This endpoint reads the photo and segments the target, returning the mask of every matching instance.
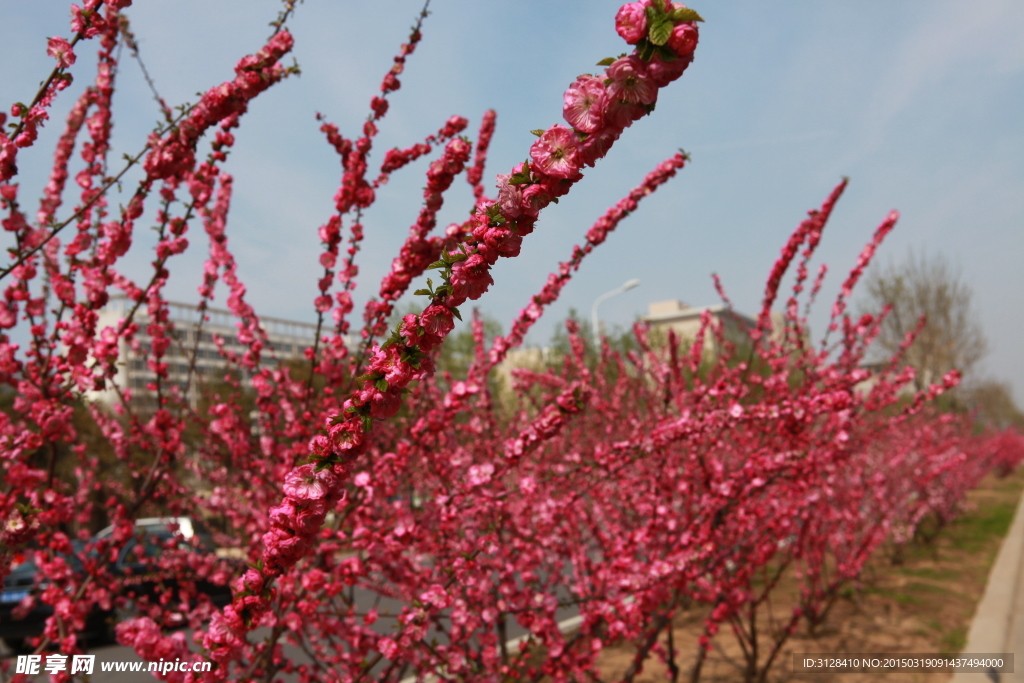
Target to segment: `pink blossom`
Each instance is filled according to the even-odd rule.
[[[644,5],[640,2],[631,2],[622,6],[618,11],[615,18],[616,31],[628,44],[635,45],[647,36],[647,19]]]
[[[482,231],[482,236],[484,243],[488,249],[492,249],[497,255],[505,257],[513,257],[518,256],[521,248],[522,240],[522,235],[505,229],[495,229],[489,228]]]
[[[605,119],[609,127],[613,127],[620,131],[630,126],[635,121],[643,117],[647,112],[646,108],[641,104],[629,102],[625,100],[612,100],[609,104],[605,112]]]
[[[478,135],[473,165],[467,172],[467,181],[474,187],[474,196],[478,198],[483,197],[483,189],[481,182],[488,150],[495,129],[496,113],[493,109],[484,113]]]
[[[445,609],[451,605],[452,599],[443,586],[439,584],[432,584],[427,590],[420,595],[420,600],[433,606],[438,609]]]
[[[374,361],[371,366],[372,370],[384,373],[383,379],[391,384],[405,385],[411,378],[413,370],[408,363],[402,361],[400,351],[392,345],[383,350],[383,355],[375,356]]]
[[[392,417],[397,413],[401,406],[401,399],[397,391],[381,391],[373,388],[366,397],[369,404],[370,402],[370,415],[375,418],[382,419]]]
[[[548,129],[531,147],[531,157],[534,162],[533,166],[547,175],[558,178],[572,178],[578,174],[580,166],[578,144],[575,133],[570,129],[560,125],[555,125]]]
[[[100,3],[94,0],[87,0],[85,8],[72,3],[71,7],[72,19],[71,26],[72,30],[78,33],[82,33],[85,38],[90,38],[94,37],[107,28],[102,13],[96,10]]]
[[[310,546],[310,539],[282,529],[273,528],[262,536],[264,547],[264,561],[270,571],[278,571],[285,567],[293,564],[305,555]]]
[[[692,61],[692,58],[678,58],[671,61],[666,61],[659,54],[655,54],[647,65],[647,72],[653,84],[659,88],[664,87],[675,80],[679,78]]]
[[[668,47],[680,58],[691,58],[696,50],[698,39],[698,32],[696,28],[688,23],[682,23],[675,26],[670,36],[668,43]]]
[[[625,126],[619,127],[606,127],[599,132],[588,136],[581,144],[581,159],[586,166],[593,167],[599,159],[603,158],[611,148],[614,143],[620,136],[622,130]]]
[[[48,41],[47,55],[56,58],[60,68],[67,68],[74,64],[76,60],[76,56],[73,51],[72,46],[63,37],[51,37]]]
[[[497,174],[498,202],[503,214],[511,218],[517,218],[521,215],[522,193],[522,185],[513,185],[509,183],[512,174]],[[520,164],[513,170],[513,174],[521,172],[522,164]]]
[[[393,660],[397,659],[399,651],[399,647],[395,641],[388,637],[382,637],[377,642],[377,650],[387,658]]]
[[[457,300],[478,299],[489,287],[493,282],[485,261],[480,255],[474,254],[465,260],[455,263],[452,269],[451,281],[454,289],[453,298]]]
[[[468,475],[468,481],[471,486],[478,486],[485,483],[491,479],[494,471],[494,466],[490,463],[486,463],[479,465],[474,465],[469,468]]]
[[[359,453],[364,443],[362,427],[357,421],[344,421],[339,423],[330,425],[328,429],[328,438],[332,446],[337,452],[344,453]]]
[[[328,438],[323,435],[315,435],[311,439],[308,447],[310,454],[319,459],[327,457],[332,453],[331,444]]]
[[[657,88],[648,77],[644,62],[634,55],[630,55],[619,59],[607,68],[607,76],[612,82],[606,87],[610,97],[625,103],[649,105],[654,103],[657,98]]]
[[[126,0],[89,0],[77,19],[105,30],[96,90],[69,119],[41,214],[55,216],[78,128],[87,135],[77,204],[94,202],[67,244],[11,207],[18,186],[0,182],[3,224],[21,248],[0,308],[0,328],[26,322],[27,354],[0,334],[0,380],[11,399],[0,415],[0,477],[13,495],[0,498],[0,568],[31,555],[48,585],[19,608],[47,605],[54,611],[43,632],[63,652],[73,652],[91,604],[110,610],[133,586],[117,577],[86,583],[60,555],[74,550],[66,529],[85,531],[102,503],[116,530],[83,559],[117,555],[134,533],[132,517],[148,501],[167,505],[169,513],[216,519],[224,541],[254,562],[248,569],[168,544],[152,569],[190,577],[167,600],[137,601],[145,616],[121,626],[122,638],[148,659],[194,658],[181,632],[165,635],[185,618],[218,668],[208,675],[166,675],[166,680],[247,680],[279,670],[305,680],[362,677],[375,647],[414,677],[444,669],[451,677],[520,676],[532,665],[553,679],[583,680],[605,642],[646,639],[679,603],[666,598],[666,586],[707,608],[706,645],[725,621],[745,612],[772,585],[750,580],[768,566],[800,568],[784,580],[802,590],[795,618],[819,616],[832,581],[854,581],[874,548],[908,541],[926,514],[949,519],[966,490],[994,465],[1010,469],[1024,457],[1020,435],[974,436],[968,416],[929,413],[925,401],[957,384],[955,373],[907,401],[899,392],[913,377],[912,368],[868,372],[861,362],[885,315],[849,319],[839,303],[835,355],[803,342],[796,300],[786,306],[783,341],[758,328],[742,351],[727,343],[707,313],[690,353],[654,350],[643,327],[634,329],[638,349],[624,358],[609,348],[589,349],[576,324],[567,324],[568,351],[556,364],[512,372],[512,389],[527,398],[521,409],[494,400],[487,374],[555,301],[587,255],[684,163],[676,153],[606,211],[524,305],[509,334],[488,346],[483,321],[471,322],[476,349],[465,377],[436,377],[432,359],[455,326],[453,307],[486,291],[497,259],[518,254],[538,212],[580,180],[579,167],[565,177],[537,161],[501,178],[497,203],[479,194],[482,142],[470,175],[476,214],[434,236],[435,213],[472,151],[464,139],[447,144],[467,124],[451,118],[435,136],[386,156],[376,181],[367,176],[376,124],[418,38],[417,28],[402,47],[356,141],[323,124],[343,169],[334,215],[320,231],[318,342],[298,365],[260,361],[264,338],[227,243],[226,220],[232,181],[219,167],[234,141],[231,133],[255,91],[282,74],[275,61],[291,40],[283,34],[240,64],[237,78],[211,90],[175,131],[158,138],[149,184],[118,212],[97,191],[107,163],[110,74],[118,24],[103,17]],[[223,278],[241,352],[219,345],[227,364],[250,377],[254,391],[225,391],[194,412],[167,380],[178,349],[166,299],[167,272],[190,224],[173,210],[144,205],[158,196],[167,208],[188,202],[209,239],[201,311]],[[373,202],[380,178],[443,145],[445,150],[428,167],[422,210],[367,315],[362,340],[349,344],[347,330],[363,227],[348,214]],[[98,478],[99,462],[78,433],[75,397],[114,381],[122,343],[161,374],[156,410],[141,417],[119,406],[89,413],[97,431],[143,492]],[[617,96],[587,103],[587,76],[570,86],[569,135],[581,165],[593,164],[649,105],[627,74]],[[452,293],[432,297],[422,314],[405,315],[389,345],[380,344],[393,301],[442,253],[468,255],[450,270]],[[769,275],[763,312],[767,314],[790,264],[797,266],[795,297],[839,187],[796,231]],[[117,270],[145,208],[163,225],[153,276],[139,286]],[[554,629],[561,579],[576,576],[568,592],[584,597],[591,633],[564,639]],[[368,626],[381,617],[346,600],[350,589],[404,601],[386,639]],[[515,620],[545,647],[510,654],[505,672],[492,625]],[[37,455],[49,443],[61,444],[78,484],[51,485]],[[683,72],[690,57],[666,61],[661,50],[635,72],[659,88]],[[97,312],[115,289],[143,307],[137,319],[103,325]],[[309,644],[318,665],[299,665],[279,644],[289,628]],[[204,581],[234,588],[233,603],[218,611],[194,587]],[[849,296],[892,222],[887,222],[864,251],[841,292]],[[451,610],[444,644],[418,647],[439,609]],[[44,277],[64,307],[55,320],[37,291]],[[13,173],[14,155],[3,151],[0,173]],[[778,634],[791,634],[799,622],[783,617]],[[701,353],[705,339],[717,342],[714,361]],[[190,496],[197,475],[211,495]],[[752,393],[748,362],[762,368]],[[48,104],[25,111],[40,122]],[[266,626],[270,641],[245,635]],[[866,396],[857,386],[878,379]]]
[[[437,304],[433,304],[424,310],[420,318],[420,322],[424,330],[429,334],[440,336],[446,336],[454,327],[454,322],[452,313],[447,307]]]
[[[293,530],[298,534],[308,538],[315,534],[320,528],[323,523],[327,510],[326,502],[322,499],[317,500],[308,501],[297,509],[297,513],[294,520]]]
[[[326,469],[316,473],[314,464],[307,464],[294,469],[286,476],[283,488],[286,494],[295,498],[303,500],[317,500],[323,498],[329,494],[336,481],[332,472]]]
[[[602,100],[605,96],[605,88],[602,80],[592,75],[581,75],[565,92],[563,98],[563,116],[568,123],[576,129],[583,132],[592,133],[596,131],[601,127],[603,106]]]
[[[525,215],[536,217],[540,211],[550,204],[553,195],[549,188],[546,184],[539,183],[535,183],[525,187],[522,193],[522,210]]]

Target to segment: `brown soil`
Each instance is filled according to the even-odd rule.
[[[988,573],[1012,519],[1024,485],[1024,466],[1012,475],[1002,480],[989,476],[979,488],[969,493],[964,512],[929,543],[915,541],[903,550],[902,564],[893,564],[891,547],[880,549],[865,570],[859,586],[849,588],[835,604],[826,621],[812,637],[804,624],[788,642],[770,670],[768,681],[831,683],[882,683],[889,680],[904,683],[937,683],[949,681],[952,673],[794,673],[793,653],[862,653],[923,654],[956,653],[963,649],[973,614],[985,588]],[[740,647],[728,627],[723,626],[703,667],[701,681],[743,681]],[[680,682],[689,680],[706,611],[695,609],[677,616],[674,622],[673,637]],[[605,648],[599,659],[600,681],[620,681],[634,659],[636,649],[626,644]],[[666,666],[656,655],[650,655],[634,681],[652,683],[672,680]],[[780,584],[775,615],[790,614],[793,603],[786,604],[786,594],[792,596],[795,584]],[[667,649],[667,639],[663,634],[661,641]]]

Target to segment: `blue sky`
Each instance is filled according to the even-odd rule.
[[[654,165],[680,147],[692,153],[692,164],[637,211],[587,263],[531,339],[542,344],[571,307],[587,312],[596,296],[634,277],[643,285],[601,305],[602,319],[624,325],[645,312],[647,302],[675,298],[700,306],[718,302],[709,275],[717,271],[739,310],[755,312],[767,273],[793,227],[845,175],[852,181],[827,230],[817,261],[829,263],[831,274],[811,326],[820,336],[834,293],[876,225],[895,207],[903,216],[878,258],[900,260],[910,248],[948,256],[975,292],[977,312],[992,347],[983,372],[1012,384],[1019,405],[1024,402],[1024,111],[1024,6],[1012,0],[977,0],[971,3],[718,3],[694,6],[705,18],[695,62],[683,78],[662,92],[656,111],[627,132],[609,156],[561,204],[550,208],[518,257],[496,267],[496,286],[478,304],[506,325],[608,205],[628,192]],[[316,128],[317,110],[351,136],[357,133],[379,81],[420,7],[420,1],[365,2],[305,0],[290,23],[302,74],[262,95],[246,116],[228,167],[236,182],[229,235],[253,304],[266,315],[311,320],[317,273],[317,228],[329,215],[340,172],[337,159]],[[533,130],[561,121],[561,94],[574,77],[625,48],[612,27],[618,2],[575,0],[501,2],[433,0],[420,47],[409,63],[379,137],[378,150],[412,144],[435,130],[453,113],[477,122],[487,107],[498,110],[498,126],[488,167],[490,179],[526,157]],[[177,0],[135,3],[128,11],[148,68],[168,102],[195,101],[195,94],[230,77],[236,59],[260,47],[280,3],[269,0]],[[0,104],[29,100],[52,63],[45,55],[45,36],[69,35],[67,4],[50,0],[0,4]],[[361,258],[360,300],[375,290],[418,210],[424,161],[396,176],[367,217],[367,242]],[[115,101],[117,154],[139,150],[157,113],[134,64],[125,58]],[[39,194],[63,114],[90,78],[91,44],[73,69],[78,82],[65,94],[38,145],[20,159],[24,198]],[[174,272],[168,292],[177,300],[194,300],[202,255],[199,234]],[[441,224],[463,218],[472,200],[464,183],[449,195]],[[142,277],[151,238],[143,228],[125,272]]]

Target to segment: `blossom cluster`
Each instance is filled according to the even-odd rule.
[[[639,52],[611,62],[606,71],[607,87],[589,89],[596,99],[587,105],[588,117],[584,124],[574,113],[582,76],[566,90],[563,115],[576,126],[571,130],[558,124],[543,132],[531,149],[532,163],[519,164],[510,175],[498,175],[498,202],[480,207],[469,221],[448,231],[448,236],[458,247],[458,251],[440,251],[441,241],[425,242],[426,231],[432,228],[441,193],[450,186],[453,175],[462,171],[471,148],[454,140],[446,147],[446,159],[432,165],[425,197],[425,207],[381,288],[382,302],[367,306],[368,339],[380,333],[383,319],[392,309],[387,302],[401,294],[412,278],[431,265],[441,266],[444,283],[436,290],[425,290],[433,302],[419,315],[407,316],[387,344],[377,346],[366,364],[363,385],[342,403],[342,413],[331,419],[325,434],[316,436],[310,443],[311,457],[321,471],[338,470],[337,485],[345,482],[345,465],[364,451],[371,421],[393,417],[401,406],[401,394],[410,382],[431,376],[433,368],[429,355],[453,328],[459,305],[479,298],[494,283],[489,271],[500,257],[518,256],[522,238],[532,232],[538,213],[552,201],[566,194],[582,176],[579,170],[584,163],[592,166],[604,156],[626,127],[652,110],[659,89],[679,77],[691,61],[697,40],[676,42],[655,50],[656,38],[652,34],[647,56]],[[289,526],[294,535],[286,545],[280,535],[268,535],[262,565],[270,579],[302,557],[319,525],[307,529],[296,521]],[[694,19],[681,5],[666,6],[659,0],[650,3],[651,13],[696,35]],[[684,18],[672,21],[677,9]]]
[[[797,626],[818,624],[876,549],[908,543],[928,520],[949,521],[969,489],[991,470],[1006,475],[1024,459],[1024,437],[1014,432],[977,434],[968,416],[939,413],[931,401],[958,384],[955,372],[917,394],[900,353],[881,369],[868,370],[863,360],[887,312],[851,319],[845,304],[897,215],[884,219],[843,284],[825,340],[815,349],[799,312],[811,260],[845,181],[797,227],[768,276],[759,317],[740,348],[708,314],[688,348],[671,331],[663,341],[637,325],[633,353],[592,345],[568,322],[569,352],[548,366],[514,371],[511,390],[496,380],[495,366],[516,347],[592,251],[685,165],[683,152],[667,158],[594,223],[504,334],[489,342],[481,318],[473,317],[474,360],[463,375],[445,367],[441,352],[461,317],[459,307],[489,291],[498,259],[517,257],[545,207],[568,192],[691,63],[698,38],[696,11],[665,0],[626,3],[615,16],[614,29],[633,50],[572,81],[561,102],[564,122],[538,132],[527,160],[497,178],[495,198],[485,196],[483,176],[496,114],[484,113],[475,142],[463,136],[470,122],[454,115],[420,141],[373,158],[375,141],[407,63],[422,37],[423,12],[383,78],[358,137],[347,138],[321,115],[318,124],[342,166],[332,214],[316,230],[321,242],[316,299],[317,337],[296,363],[276,358],[240,275],[227,229],[234,183],[226,164],[251,101],[294,72],[280,61],[293,48],[288,3],[264,47],[239,62],[233,75],[153,132],[144,148],[114,173],[110,137],[118,47],[129,34],[126,0],[89,0],[72,10],[73,39],[50,38],[46,50],[58,65],[32,105],[11,108],[22,121],[0,135],[0,208],[11,247],[0,308],[0,575],[27,558],[39,568],[40,584],[17,610],[53,609],[33,647],[80,653],[87,621],[96,610],[124,615],[115,636],[146,659],[216,662],[212,671],[166,671],[168,681],[356,681],[444,675],[458,680],[532,679],[581,680],[598,675],[595,658],[607,643],[632,642],[638,653],[633,679],[648,654],[676,661],[675,645],[659,636],[685,608],[704,618],[703,638],[692,644],[695,681],[714,638],[753,633],[783,573],[790,573],[800,590],[797,609],[768,619],[778,627],[745,646],[748,672],[765,673]],[[364,312],[357,345],[347,343],[360,248],[379,188],[420,161],[426,183],[407,237]],[[221,284],[243,351],[215,339],[227,372],[220,379],[196,372],[197,350],[177,328],[164,293],[170,269],[195,242],[193,226],[201,224],[207,256],[198,278],[197,341]],[[71,107],[34,220],[19,205],[15,155],[31,147],[54,97],[68,84],[77,48],[98,37],[97,77]],[[152,599],[135,594],[133,579],[110,570],[133,538],[135,519],[153,515],[206,520],[228,561],[177,535],[139,565],[169,587]],[[148,275],[137,282],[119,270],[140,222],[150,220],[157,236]],[[438,230],[437,214],[463,172],[475,198],[470,219]],[[386,337],[395,302],[430,270],[422,312],[406,314]],[[116,382],[124,348],[156,378],[144,390]],[[107,193],[135,165],[143,177],[116,212]],[[129,312],[114,325],[100,326],[99,311],[117,293],[128,298]],[[797,276],[780,326],[771,310],[794,262]],[[199,583],[231,587],[232,602],[218,609]],[[188,386],[171,382],[170,363],[188,361]],[[85,397],[103,388],[119,396],[113,409]],[[569,613],[582,619],[574,634],[558,628]],[[812,300],[822,286],[823,268],[808,291]],[[80,194],[67,200],[72,176]]]
[[[544,308],[557,300],[565,284],[571,279],[572,273],[578,270],[583,260],[593,249],[602,244],[623,219],[636,210],[639,202],[673,177],[683,167],[686,156],[681,152],[667,159],[645,177],[643,182],[604,214],[587,232],[585,245],[574,247],[572,258],[559,264],[557,271],[550,274],[542,290],[532,297],[530,304],[522,310],[512,325],[509,335],[495,339],[489,353],[489,366],[481,368],[484,372],[502,361],[508,350],[519,346],[532,326],[543,314]]]
[[[698,37],[695,20],[700,17],[677,2],[668,7],[660,0],[624,4],[616,17],[616,31],[631,45],[643,42],[650,50],[638,50],[609,62],[602,75],[585,74],[578,77],[565,92],[563,98],[563,116],[570,128],[558,124],[540,133],[530,152],[532,162],[517,166],[511,174],[499,175],[498,200],[504,215],[509,218],[533,217],[551,201],[562,195],[571,183],[579,179],[584,166],[592,166],[605,155],[627,127],[653,110],[660,89],[680,77],[692,60]],[[658,24],[647,22],[647,14],[658,16],[672,28],[670,40],[659,44],[654,33]],[[669,19],[677,13],[687,19]]]

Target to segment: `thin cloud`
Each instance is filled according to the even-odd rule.
[[[872,149],[881,145],[887,130],[895,118],[914,105],[923,90],[942,81],[949,73],[973,62],[983,62],[990,72],[1000,74],[1014,73],[1024,67],[1024,41],[1020,40],[1019,30],[1024,23],[1024,5],[1013,0],[999,0],[966,4],[950,1],[924,15],[924,21],[895,48],[892,66],[886,70],[867,110],[867,146]],[[949,97],[950,105],[956,104],[956,97]]]

